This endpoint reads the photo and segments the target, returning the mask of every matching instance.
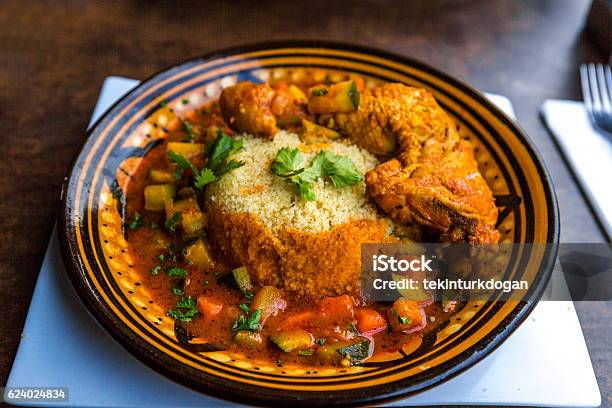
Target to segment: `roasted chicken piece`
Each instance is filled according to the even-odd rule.
[[[333,115],[336,129],[352,138],[358,144],[380,156],[395,156],[366,174],[365,180],[369,193],[381,208],[395,221],[401,224],[415,222],[440,232],[442,242],[494,243],[498,242],[499,234],[495,227],[498,211],[491,191],[479,172],[470,142],[460,138],[452,120],[437,103],[432,94],[425,90],[400,84],[387,84],[370,91],[365,89],[361,95],[361,103],[354,112]]]
[[[301,124],[301,119],[307,116],[305,108],[307,101],[305,95],[296,87],[282,83],[276,84],[274,88],[267,84],[261,84],[250,82],[242,82],[224,89],[220,97],[220,107],[223,118],[230,128],[240,133],[248,133],[258,137],[271,138],[278,132],[279,127],[283,128]]]

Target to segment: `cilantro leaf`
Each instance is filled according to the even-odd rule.
[[[182,212],[178,211],[173,214],[173,216],[167,219],[166,220],[164,224],[165,228],[174,233],[175,232],[177,227],[181,220],[181,213]]]
[[[198,314],[196,303],[194,299],[190,297],[182,297],[176,304],[175,308],[168,311],[167,315],[176,319],[180,320],[184,322],[191,322],[194,316]]]
[[[232,327],[232,331],[246,330],[251,331],[255,331],[260,330],[261,326],[260,327],[260,322],[262,311],[261,309],[256,309],[250,316],[245,318],[245,315],[240,315],[234,323]]]
[[[320,162],[323,177],[329,177],[335,187],[342,187],[351,186],[364,179],[363,178],[356,168],[353,162],[347,157],[334,154],[326,151],[319,152],[313,161],[316,161],[317,157],[321,157]]]
[[[160,265],[158,265],[154,267],[149,272],[153,275],[158,275],[162,268]]]
[[[184,294],[183,290],[179,288],[172,288],[172,293],[177,296],[183,296]]]
[[[167,276],[174,277],[184,278],[187,276],[187,272],[185,269],[178,267],[171,267],[166,270],[166,272]]]
[[[306,168],[302,167],[303,158],[298,149],[292,149],[285,147],[278,151],[276,156],[271,166],[271,171],[275,174],[286,179],[287,183],[294,184],[301,198],[310,201],[316,199],[313,189],[313,184],[319,177],[329,177],[332,183],[336,187],[340,187],[351,186],[364,179],[356,168],[354,164],[349,158],[324,151],[319,152],[313,159],[310,165]]]
[[[275,174],[281,177],[290,177],[304,171],[304,169],[301,165],[303,161],[303,157],[299,149],[292,149],[287,147],[283,147],[278,151],[276,156],[271,165],[271,171]]]
[[[173,173],[174,179],[179,180],[182,176],[183,172],[188,169],[192,171],[194,175],[198,173],[198,169],[186,158],[182,155],[171,150],[170,149],[167,153],[169,159],[172,163],[176,164],[176,168]]]
[[[234,139],[220,131],[219,131],[216,140],[207,146],[206,152],[208,157],[208,161],[207,166],[212,170],[214,174],[218,176],[218,171],[226,162],[229,157],[234,154],[243,149],[243,140],[239,139]]]
[[[194,184],[196,188],[201,189],[205,187],[208,184],[216,180],[217,178],[210,168],[204,168],[195,178],[195,184]]]
[[[142,217],[140,213],[136,211],[133,219],[129,226],[130,229],[133,230],[140,228],[142,225]]]

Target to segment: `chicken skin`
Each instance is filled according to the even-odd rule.
[[[470,142],[460,138],[453,122],[428,91],[399,84],[387,84],[370,91],[362,91],[360,107],[352,113],[336,115],[335,120],[338,130],[350,136],[358,144],[380,156],[397,155],[366,174],[365,181],[369,193],[384,212],[399,224],[417,223],[439,232],[441,240],[447,242],[496,243],[500,235],[495,228],[498,213],[492,192],[479,172]]]
[[[258,137],[271,138],[277,133],[280,127],[284,128],[301,123],[301,118],[306,116],[305,106],[307,101],[305,95],[295,95],[285,83],[278,83],[274,88],[267,84],[259,84],[245,81],[224,89],[220,97],[220,107],[223,118],[230,127],[240,133],[248,133]]]

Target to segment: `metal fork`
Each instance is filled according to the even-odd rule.
[[[590,64],[581,64],[580,69],[581,85],[585,107],[592,121],[598,129],[612,135],[612,74],[610,66],[606,65],[589,63]]]

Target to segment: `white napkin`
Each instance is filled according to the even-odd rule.
[[[600,133],[594,129],[581,102],[562,100],[547,100],[542,104],[541,112],[547,124],[580,183],[608,236],[608,240],[612,240],[612,138]]]

